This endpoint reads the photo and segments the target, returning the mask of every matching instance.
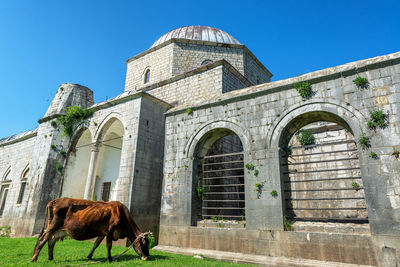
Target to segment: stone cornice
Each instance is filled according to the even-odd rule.
[[[311,84],[349,76],[366,71],[393,65],[400,63],[400,52],[390,54],[376,57],[349,63],[309,73],[299,76],[278,81],[258,85],[229,92],[217,97],[211,97],[206,101],[189,104],[180,105],[169,110],[166,114],[168,116],[185,112],[188,107],[192,108],[194,110],[206,107],[223,105],[229,103],[252,98],[277,92],[286,90],[293,89],[295,84],[301,81],[309,81]]]

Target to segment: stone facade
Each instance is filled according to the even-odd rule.
[[[51,105],[36,130],[0,140],[1,214],[0,225],[11,225],[15,236],[27,236],[38,233],[44,220],[44,207],[51,198],[66,196],[90,199],[118,200],[128,206],[134,219],[143,230],[151,230],[158,234],[160,247],[170,246],[196,248],[270,256],[384,266],[397,266],[400,262],[400,162],[395,153],[400,147],[400,52],[335,67],[276,82],[269,82],[272,75],[244,45],[200,40],[171,38],[128,60],[125,91],[116,97],[101,103],[93,103],[93,91],[83,86],[72,84],[61,84]],[[305,221],[295,217],[291,232],[285,224],[290,190],[320,190],[323,185],[335,190],[341,186],[352,194],[343,194],[346,208],[361,208],[360,212],[324,212],[318,217],[316,212],[304,212]],[[332,174],[317,176],[325,182],[290,187],[286,186],[287,170],[298,172],[316,170],[319,166],[332,167],[332,161],[347,155],[342,153],[330,158],[321,157],[333,150],[351,150],[350,157],[357,157],[358,163],[339,162],[339,167],[359,169],[349,177],[358,176],[360,189],[349,188],[349,182],[324,181],[332,178]],[[338,125],[337,134],[327,134],[328,130],[317,132],[318,142],[345,141],[351,136],[356,142],[351,145],[332,145],[312,151],[318,156],[313,158],[301,147],[293,153],[306,163],[303,169],[288,168],[288,147],[295,133],[302,128],[321,122]],[[220,157],[218,153],[239,154],[239,174],[229,169],[230,162],[210,163],[225,166],[227,173],[243,176],[243,184],[231,184],[234,179],[213,183],[214,189],[200,187],[204,172],[201,168],[204,157]],[[242,209],[235,206],[219,206],[220,214],[230,219],[213,218],[203,214],[201,194],[233,194],[244,194],[244,210],[241,216],[236,212],[224,215],[226,209]],[[69,138],[61,134],[61,126],[53,123],[70,105],[93,109],[93,115],[75,126],[73,135]],[[366,128],[372,109],[381,109],[386,115],[386,127],[373,130]],[[304,100],[293,86],[300,81],[310,82],[313,94]],[[336,199],[325,205],[312,203],[301,207],[308,209],[326,208],[336,210],[340,201]],[[22,176],[29,167],[29,173],[22,202],[17,204]],[[366,77],[369,83],[366,88],[359,88],[352,82],[357,76]],[[357,142],[362,136],[367,136],[370,141],[370,148],[362,148]],[[222,202],[234,202],[236,198],[224,197],[216,200]],[[333,215],[341,220],[323,220],[319,217]],[[303,174],[301,180],[315,179],[313,175]],[[364,220],[359,223],[348,220],[358,216]],[[227,187],[242,188],[219,192]],[[377,158],[370,157],[370,151],[377,153]],[[148,70],[150,75],[146,84],[145,75]],[[208,179],[225,178],[223,174]],[[346,197],[358,197],[354,202]],[[315,161],[326,161],[319,165]]]

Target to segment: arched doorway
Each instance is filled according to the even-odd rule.
[[[223,220],[245,221],[245,194],[243,145],[239,137],[231,130],[222,128],[218,128],[210,131],[203,136],[198,143],[195,150],[193,169],[193,194],[192,219],[194,225],[200,220],[212,219],[212,221]]]
[[[280,140],[282,151],[281,171],[283,179],[283,188],[285,207],[285,216],[294,221],[340,222],[353,223],[369,223],[358,154],[357,144],[352,131],[345,121],[336,115],[326,112],[311,112],[299,116],[290,122],[285,128]]]
[[[99,141],[100,147],[99,154],[99,158],[96,166],[95,183],[93,195],[93,199],[107,201],[116,199],[117,183],[119,176],[121,153],[123,143],[124,127],[122,123],[118,119],[112,118],[106,123],[101,132]]]
[[[84,128],[77,134],[72,143],[68,156],[63,183],[61,197],[84,198],[84,195],[87,177],[91,151],[92,136],[89,130]]]

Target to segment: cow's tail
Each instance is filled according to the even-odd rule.
[[[52,219],[53,215],[52,205],[52,201],[50,201],[47,205],[46,207],[44,219],[43,225],[39,235],[35,246],[35,250],[33,251],[36,251],[36,249],[39,243],[43,238],[43,235],[46,228],[50,223]]]

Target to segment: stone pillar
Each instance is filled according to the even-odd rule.
[[[94,184],[95,176],[96,165],[99,152],[100,143],[97,142],[92,144],[91,156],[88,170],[88,174],[86,184],[84,196],[84,199],[91,200],[93,189]]]

